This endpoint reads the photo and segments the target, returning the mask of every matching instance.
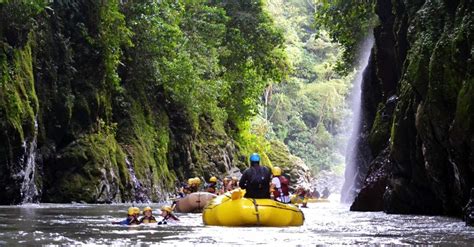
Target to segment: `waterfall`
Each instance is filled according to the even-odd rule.
[[[19,174],[23,179],[21,183],[20,193],[21,203],[32,203],[36,201],[38,197],[38,192],[35,180],[36,168],[36,159],[37,143],[38,127],[37,118],[35,115],[34,122],[34,130],[33,135],[30,141],[24,140],[22,147],[24,150],[23,156],[20,161],[21,166],[23,169]]]
[[[125,162],[130,175],[133,186],[136,192],[137,191],[140,189],[141,185],[135,174],[135,172],[133,166],[133,165],[128,158],[127,156],[125,159]]]
[[[125,161],[131,179],[131,183],[133,187],[132,193],[134,194],[135,202],[150,202],[150,199],[147,192],[145,187],[143,187],[141,183],[136,176],[134,166],[132,162],[126,156]]]
[[[369,35],[363,42],[359,52],[359,62],[357,68],[356,74],[353,81],[353,87],[350,96],[350,101],[352,113],[350,117],[346,121],[350,127],[347,131],[347,135],[350,136],[346,148],[345,182],[341,192],[341,202],[346,203],[352,203],[355,195],[354,194],[358,188],[355,188],[355,182],[358,175],[358,148],[357,148],[363,120],[362,117],[362,87],[364,71],[368,65],[372,47],[373,47],[374,41],[373,35]]]

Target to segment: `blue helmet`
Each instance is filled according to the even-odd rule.
[[[250,162],[260,162],[260,158],[259,154],[255,153],[254,153],[250,155]]]

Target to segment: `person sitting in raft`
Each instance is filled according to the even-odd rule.
[[[149,223],[157,223],[157,221],[153,215],[152,216],[152,211],[151,207],[148,207],[148,206],[143,209],[143,214],[144,216],[140,219],[140,223],[148,224]]]
[[[188,184],[184,182],[180,182],[177,187],[176,190],[177,199],[178,198],[182,198],[186,196],[187,185]]]
[[[246,169],[243,173],[241,178],[239,182],[239,186],[243,189],[247,189],[244,197],[249,198],[258,198],[256,199],[266,198],[270,199],[270,186],[271,174],[268,168],[260,165],[260,157],[257,153],[253,153],[250,157],[250,161],[251,167]]]
[[[231,190],[233,190],[239,188],[239,179],[235,176],[233,177],[232,178]]]
[[[125,220],[117,222],[113,222],[112,224],[126,225],[136,225],[140,224],[140,222],[136,216],[136,209],[133,207],[129,207],[127,211],[127,217]]]
[[[183,184],[183,185],[181,189],[183,196],[184,197],[189,194],[192,193],[192,188],[191,188],[194,182],[194,178],[190,178],[188,179],[186,184]]]
[[[319,199],[321,197],[319,192],[315,187],[314,190],[311,196],[312,198]]]
[[[200,183],[201,185],[201,180],[197,177],[193,178],[192,179],[192,180],[190,184],[189,183],[189,188],[191,193],[197,192],[199,191]]]
[[[207,185],[207,192],[214,194],[216,194],[217,190],[217,178],[214,176],[213,176],[209,179],[209,183]]]
[[[233,190],[238,188],[238,184],[239,180],[238,178],[234,176],[235,177],[228,177],[224,178],[223,186],[224,192],[232,191]]]
[[[231,181],[232,180],[228,177],[225,177],[222,181],[222,188],[221,186],[220,194],[223,194],[228,191],[228,186]]]
[[[329,189],[326,187],[325,188],[322,193],[322,197],[323,199],[327,199],[329,197],[330,193]]]
[[[161,216],[163,217],[161,221],[158,222],[158,225],[168,224],[168,221],[179,221],[179,218],[173,214],[173,208],[170,206],[163,206],[161,209]]]
[[[273,177],[271,183],[271,189],[273,197],[275,200],[283,203],[290,203],[289,188],[289,180],[284,176],[282,176],[282,172],[280,167],[274,167],[272,170]]]
[[[308,200],[307,196],[307,192],[304,188],[300,186],[296,191],[295,193],[297,197],[298,201],[301,201],[302,205],[303,208],[307,208],[307,204]]]

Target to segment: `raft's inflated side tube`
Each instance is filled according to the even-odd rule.
[[[202,212],[203,209],[207,204],[211,200],[216,197],[216,195],[211,193],[205,192],[196,192],[188,195],[181,199],[177,200],[175,208],[176,212],[185,213],[190,213],[194,212],[197,213]]]
[[[327,199],[319,198],[309,198],[308,201],[308,203],[329,203],[330,201],[330,200],[326,198]]]
[[[240,191],[236,190],[217,197],[210,202],[204,209],[203,214],[203,221],[205,225],[226,226],[268,226],[273,227],[296,226],[301,226],[304,222],[304,214],[298,207],[289,204],[285,204],[269,199],[257,199],[243,198],[244,191]]]

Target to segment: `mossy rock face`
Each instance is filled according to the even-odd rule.
[[[277,140],[271,140],[270,143],[271,147],[270,148],[270,152],[267,154],[273,166],[278,166],[282,168],[283,169],[291,169],[292,164],[293,164],[292,160],[293,158],[289,151],[288,147],[282,142]]]
[[[219,92],[217,87],[226,84],[225,68],[219,62],[225,34],[223,29],[220,38],[204,39],[197,49],[192,49],[176,41],[188,39],[182,18],[157,18],[161,6],[149,3],[157,8],[153,10],[144,3],[123,3],[117,0],[107,1],[49,1],[10,2],[0,4],[0,158],[0,185],[6,188],[0,192],[0,203],[18,203],[22,202],[21,183],[30,177],[38,191],[32,201],[49,202],[62,202],[81,201],[93,203],[159,201],[166,198],[178,179],[197,176],[206,179],[213,175],[238,175],[239,169],[245,169],[247,160],[233,138],[238,135],[237,120],[228,115],[225,96],[207,94],[207,90],[194,90],[194,85],[212,82],[216,88],[209,90]],[[155,15],[148,19],[157,32],[153,37],[146,25],[136,25],[147,15]],[[33,171],[25,172],[25,161],[32,156],[36,162]],[[210,23],[226,29],[225,21],[204,17]],[[199,106],[194,105],[194,98],[202,94],[206,97]],[[165,9],[182,13],[177,8],[163,4]],[[213,53],[212,59],[203,64],[200,59],[208,60],[208,52]],[[211,13],[225,16],[225,10]],[[211,102],[209,110],[206,100],[208,96]]]
[[[0,192],[0,202],[7,203],[19,203],[24,199],[22,195],[22,183],[29,179],[25,176],[30,176],[35,178],[36,187],[41,187],[41,180],[36,180],[38,176],[37,166],[30,174],[27,174],[28,159],[35,158],[36,146],[38,134],[38,125],[37,118],[39,106],[35,88],[35,82],[33,72],[33,58],[31,48],[32,41],[28,42],[22,47],[13,48],[0,40],[0,141],[0,185],[6,189]],[[31,150],[31,144],[35,146]]]
[[[184,173],[180,179],[186,179],[195,176],[202,177],[206,182],[211,176],[216,176],[222,180],[225,176],[234,176],[238,174],[238,167],[246,168],[245,164],[239,160],[240,153],[234,141],[224,133],[215,130],[212,125],[209,119],[204,118],[200,120],[200,128],[195,138],[189,136],[190,140],[189,144],[190,156],[187,158],[193,162],[191,164],[192,168],[186,173]]]
[[[386,140],[390,128],[390,153],[391,167],[388,171],[387,189],[384,195],[384,210],[393,213],[414,213],[459,215],[467,200],[470,188],[474,186],[472,163],[473,129],[471,118],[474,99],[472,92],[472,42],[468,41],[473,36],[474,24],[472,13],[472,4],[468,1],[392,1],[394,9],[392,18],[382,18],[381,29],[397,30],[395,43],[399,44],[397,54],[401,54],[404,66],[396,73],[401,75],[396,93],[399,97],[396,109],[389,124],[382,121],[381,106],[373,123],[369,139],[371,149],[377,151],[379,146]],[[399,63],[395,58],[389,56],[390,50],[379,52],[387,47],[379,46],[377,51],[384,55],[376,58],[381,61]],[[385,1],[377,1],[378,8],[388,5]],[[376,33],[376,41],[385,37],[379,37],[380,33]]]
[[[131,181],[126,170],[125,155],[121,148],[112,135],[107,135],[99,133],[85,136],[81,138],[64,149],[59,155],[55,161],[54,166],[48,167],[47,171],[53,179],[47,181],[46,194],[44,200],[50,202],[88,202],[86,203],[100,202],[105,203],[127,201],[131,199],[123,196],[125,186]]]
[[[379,106],[371,129],[368,138],[368,142],[371,149],[373,155],[377,155],[387,146],[390,136],[390,132],[392,121],[392,117],[397,98],[396,96],[392,96],[387,102],[386,104],[379,104]]]
[[[310,168],[305,164],[303,160],[295,156],[290,153],[288,147],[282,142],[278,140],[270,140],[270,150],[267,154],[271,162],[272,166],[281,168],[283,174],[289,176],[290,180],[291,186],[294,189],[301,185],[306,187],[310,187],[312,175]]]

